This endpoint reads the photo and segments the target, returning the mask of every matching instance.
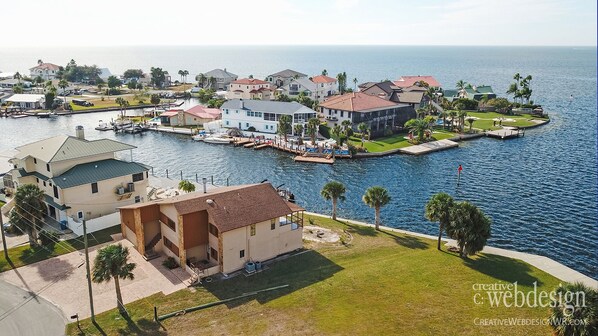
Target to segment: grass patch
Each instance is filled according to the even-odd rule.
[[[518,288],[523,291],[533,290],[534,281],[538,282],[538,290],[550,290],[560,283],[557,279],[525,263],[500,256],[482,255],[463,260],[454,254],[435,250],[435,241],[389,232],[378,232],[371,228],[315,217],[315,224],[341,232],[348,231],[354,239],[348,247],[341,244],[321,245],[305,244],[312,249],[305,253],[270,265],[268,270],[250,277],[238,276],[228,280],[209,283],[192,291],[185,289],[166,296],[160,293],[126,305],[131,317],[125,321],[115,309],[98,315],[96,319],[103,332],[109,335],[125,334],[130,335],[270,334],[319,335],[513,335],[545,335],[550,333],[550,326],[475,326],[475,318],[545,318],[549,311],[545,308],[508,308],[474,304],[472,286],[479,283],[518,282]],[[246,299],[167,319],[160,324],[153,322],[153,305],[157,306],[160,315],[252,291],[289,283],[289,288],[260,294]],[[80,322],[85,335],[97,335],[101,332],[87,319]],[[75,323],[67,326],[67,335],[80,334]]]
[[[60,242],[57,244],[35,247],[31,247],[27,245],[20,246],[8,249],[8,254],[11,261],[15,268],[34,263],[53,257],[72,252],[75,250],[80,250],[84,248],[84,240],[82,236],[77,238]],[[110,235],[121,232],[120,224],[87,235],[89,246],[93,246],[111,241]],[[0,273],[12,269],[10,263],[5,259],[4,254],[0,254]]]
[[[120,96],[105,96],[103,101],[101,97],[94,98],[73,96],[74,97],[69,97],[69,103],[74,111],[85,111],[98,109],[113,108],[117,108],[120,106],[115,102],[116,98],[120,97],[128,101],[130,106],[134,107],[135,106],[153,106],[150,102],[150,97],[143,97],[144,104],[139,104],[139,99],[135,99],[135,97],[131,95],[124,95]],[[72,103],[71,99],[82,99],[90,102],[95,105],[88,107],[76,105]],[[166,103],[173,102],[176,100],[161,99],[161,104]]]
[[[397,149],[406,147],[414,145],[408,141],[406,133],[399,133],[391,136],[378,138],[364,141],[364,147],[370,152],[383,152],[395,149]],[[445,130],[440,129],[436,129],[432,135],[435,140],[440,140],[454,137],[456,133],[449,132]],[[349,142],[355,146],[361,147],[361,139],[356,137],[350,137]]]
[[[496,121],[496,126],[493,119],[498,118],[512,119],[516,121],[513,122],[502,122],[502,126],[509,126],[526,127],[536,125],[536,123],[530,121],[531,119],[544,120],[549,120],[546,118],[541,118],[533,116],[529,114],[515,115],[506,115],[495,112],[477,112],[469,111],[466,113],[470,116],[479,118],[479,120],[474,121],[473,128],[484,130],[495,130],[503,128]],[[469,130],[469,124],[466,120],[465,125],[465,130]]]

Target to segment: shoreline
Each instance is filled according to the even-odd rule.
[[[543,256],[529,253],[489,246],[484,247],[481,253],[497,255],[506,257],[522,261],[547,273],[555,277],[560,280],[571,283],[580,282],[593,288],[598,288],[598,280],[592,278],[558,262],[550,258]],[[438,237],[416,232],[379,225],[382,230],[391,231],[417,237],[437,241]],[[337,220],[368,227],[374,227],[374,225],[364,222],[338,217]],[[456,246],[456,241],[452,239],[443,237],[442,240],[445,244]],[[305,211],[305,214],[326,218],[331,218],[331,216]]]

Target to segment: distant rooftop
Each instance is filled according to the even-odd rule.
[[[401,76],[401,78],[395,81],[394,80],[394,84],[398,86],[403,88],[415,85],[416,83],[421,81],[426,82],[429,86],[434,87],[439,87],[441,86],[439,82],[432,76],[421,76],[417,75],[419,76]]]
[[[275,77],[290,78],[294,78],[295,76],[300,77],[307,77],[307,75],[290,69],[286,69],[281,71],[280,71],[270,75],[267,76],[270,77]]]
[[[244,109],[269,113],[288,114],[292,114],[300,112],[303,113],[315,113],[315,111],[296,102],[285,102],[261,100],[251,100],[233,99],[224,103],[221,107],[221,109]]]

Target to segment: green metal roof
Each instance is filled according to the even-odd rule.
[[[54,184],[63,189],[105,180],[122,176],[145,172],[150,169],[150,167],[136,162],[129,162],[113,159],[108,159],[99,161],[76,165],[61,175],[53,178],[51,180]]]
[[[476,86],[477,92],[478,92],[482,94],[490,94],[494,93],[491,86],[478,86],[477,88]]]
[[[49,205],[59,210],[65,210],[71,208],[67,206],[63,204],[64,205],[61,205],[55,202],[53,198],[54,197],[52,197],[48,195],[44,195],[44,201]]]
[[[18,171],[21,177],[32,176],[34,176],[38,178],[43,181],[47,181],[49,178],[46,176],[36,171],[30,172],[25,171],[27,170],[20,168],[22,169],[18,169]]]

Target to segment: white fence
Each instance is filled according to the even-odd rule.
[[[95,232],[112,226],[119,225],[121,221],[120,216],[120,212],[116,212],[111,214],[88,220],[86,219],[87,233]],[[79,236],[83,235],[83,230],[82,221],[78,220],[68,217],[68,224],[69,229]]]

